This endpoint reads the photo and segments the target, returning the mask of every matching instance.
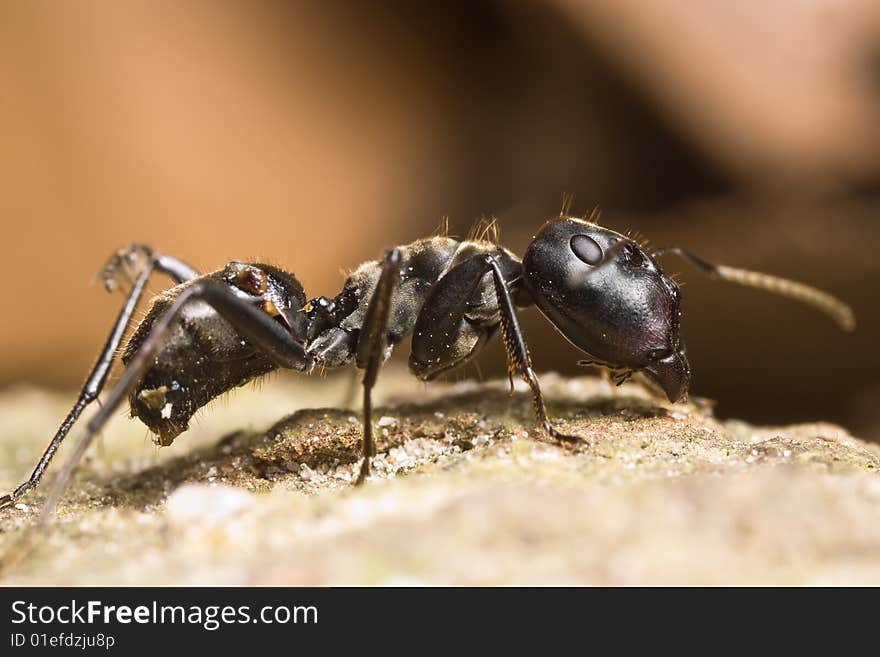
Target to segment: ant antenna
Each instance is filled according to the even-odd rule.
[[[799,282],[759,272],[719,265],[713,265],[692,253],[679,247],[667,247],[656,250],[650,255],[654,258],[669,253],[678,255],[711,277],[728,281],[745,286],[763,290],[793,299],[810,306],[824,313],[835,321],[843,331],[852,332],[856,324],[855,315],[849,306],[830,294]]]

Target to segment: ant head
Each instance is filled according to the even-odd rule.
[[[577,218],[561,216],[548,221],[534,238],[522,260],[525,284],[539,309],[571,343],[603,364],[626,370],[643,371],[659,384],[671,401],[678,401],[688,392],[690,369],[679,334],[680,294],[677,284],[663,273],[654,261],[636,242],[614,231]]]

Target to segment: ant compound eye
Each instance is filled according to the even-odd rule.
[[[650,361],[655,361],[660,360],[668,356],[671,352],[667,349],[653,349],[648,352],[647,357]]]
[[[640,250],[631,244],[627,244],[624,248],[624,257],[626,258],[627,262],[636,267],[640,267],[645,263],[645,259]]]
[[[570,241],[570,248],[577,258],[589,265],[597,265],[603,260],[603,254],[601,249],[597,242],[591,238],[585,235],[579,234],[572,237]]]

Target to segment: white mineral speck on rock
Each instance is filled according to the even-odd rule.
[[[382,427],[389,427],[393,426],[397,424],[396,418],[389,416],[383,416],[377,421],[377,426]]]
[[[307,481],[312,479],[315,473],[307,464],[303,463],[300,466],[300,474],[301,478]]]
[[[238,488],[222,485],[184,484],[175,490],[168,499],[165,505],[165,518],[171,525],[183,528],[198,526],[215,526],[223,523],[232,516],[240,513],[252,503],[252,495]]]
[[[29,506],[26,504],[22,503],[18,503],[16,504],[15,505],[15,509],[25,512],[25,513],[29,511]]]

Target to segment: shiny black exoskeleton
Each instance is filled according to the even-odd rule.
[[[855,322],[848,307],[826,293],[792,281],[709,263],[676,247],[648,253],[638,242],[589,220],[562,215],[548,221],[534,237],[522,260],[493,241],[433,237],[391,249],[383,260],[364,263],[349,276],[338,296],[308,299],[295,275],[266,264],[232,262],[221,270],[201,275],[183,262],[138,244],[116,254],[103,269],[104,284],[110,291],[124,282],[132,283],[125,305],[83,390],[28,481],[0,500],[0,507],[11,504],[36,485],[72,425],[103,388],[114,357],[151,273],[158,269],[179,284],[156,298],[122,352],[126,370],[88,426],[45,507],[48,513],[92,439],[124,400],[165,446],[184,431],[196,410],[222,393],[280,367],[309,373],[316,367],[332,368],[353,364],[364,371],[364,456],[359,481],[368,475],[373,448],[371,391],[382,364],[402,338],[411,335],[410,371],[427,381],[472,359],[500,328],[507,352],[509,374],[521,376],[531,388],[537,421],[549,436],[562,441],[588,441],[589,437],[564,435],[551,426],[516,311],[534,304],[564,337],[590,357],[586,362],[610,368],[619,382],[638,372],[655,382],[674,403],[689,391],[690,370],[680,334],[681,296],[677,284],[662,271],[655,258],[669,251],[680,255],[710,275],[805,301],[830,315],[846,330]]]

